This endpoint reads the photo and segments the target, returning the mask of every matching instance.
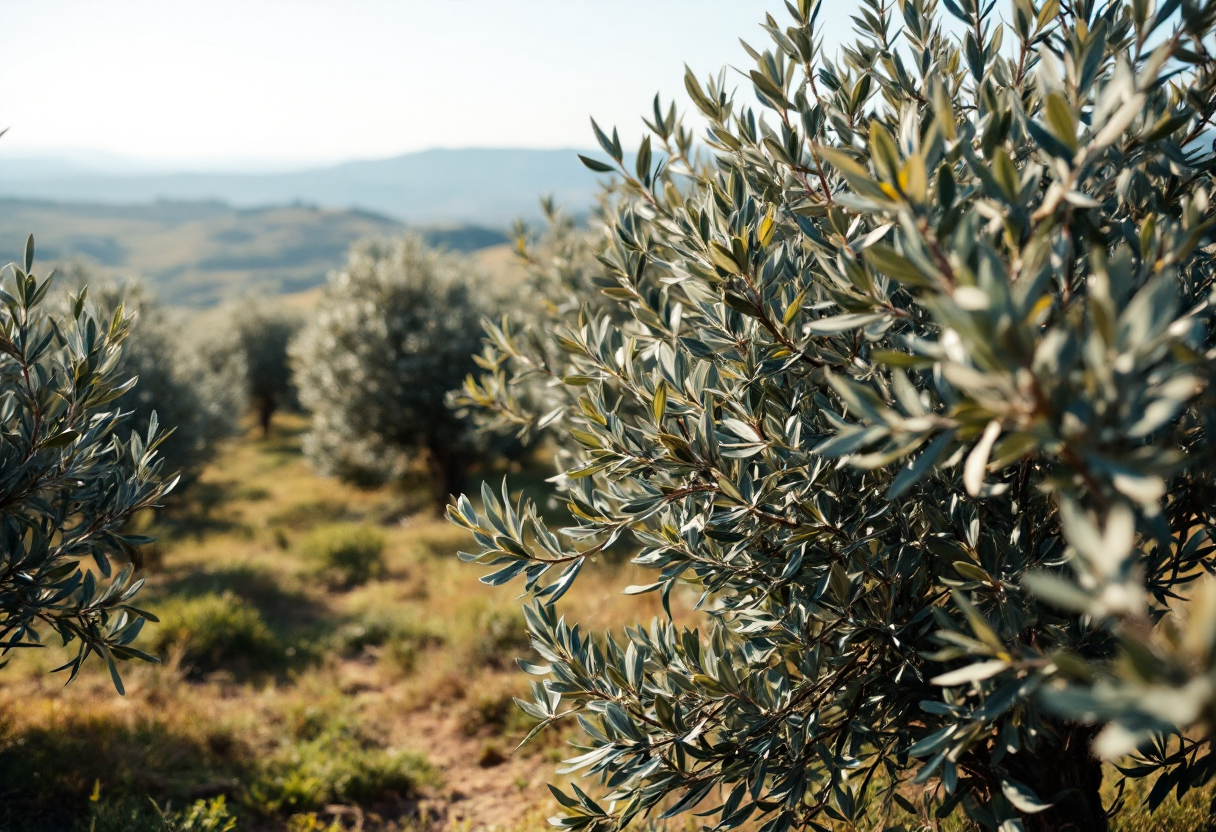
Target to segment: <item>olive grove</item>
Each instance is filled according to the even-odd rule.
[[[467,422],[445,406],[445,399],[476,366],[472,357],[480,342],[480,319],[492,311],[493,289],[485,286],[475,290],[469,264],[457,255],[431,250],[415,235],[391,240],[367,240],[353,246],[347,268],[331,274],[316,312],[290,347],[296,385],[302,407],[311,414],[312,426],[305,440],[305,452],[321,471],[359,484],[372,485],[398,480],[415,460],[425,460],[440,507],[463,488],[469,465],[489,440],[478,435]]]

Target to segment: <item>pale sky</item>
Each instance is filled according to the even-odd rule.
[[[784,24],[790,19],[780,0],[257,0],[0,0],[0,128],[11,128],[0,141],[0,153],[55,156],[66,150],[98,151],[176,166],[295,165],[381,157],[435,147],[593,147],[588,118],[620,127],[623,142],[635,145],[655,91],[685,102],[682,80],[684,62],[703,76],[727,64],[746,67],[748,59],[737,39],[742,36],[755,47],[771,43],[759,25],[768,10]],[[827,0],[822,16],[829,45],[847,37],[856,0]],[[747,79],[732,73],[732,84],[749,88]]]

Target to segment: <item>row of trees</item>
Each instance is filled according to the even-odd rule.
[[[432,251],[412,235],[395,241],[370,241],[354,247],[348,269],[333,274],[318,311],[308,323],[265,299],[246,298],[198,322],[166,307],[139,281],[115,279],[79,262],[64,266],[54,280],[34,278],[32,237],[24,266],[9,265],[0,305],[0,536],[0,652],[39,645],[47,627],[79,649],[67,667],[73,675],[92,652],[104,656],[121,691],[116,660],[149,657],[133,644],[149,615],[132,603],[142,581],[132,581],[132,554],[147,539],[127,531],[133,516],[185,490],[249,411],[267,435],[275,412],[304,404],[314,420],[306,441],[308,454],[320,469],[366,485],[399,477],[420,455],[429,463],[442,502],[461,489],[466,468],[477,454],[515,444],[475,433],[444,405],[446,396],[473,370],[482,317],[496,310],[492,294],[473,289],[471,269],[455,256]]]
[[[287,345],[303,321],[270,299],[247,296],[202,319],[165,306],[142,280],[109,275],[77,260],[60,268],[55,278],[57,292],[52,293],[52,302],[63,307],[82,291],[101,317],[110,317],[121,307],[130,318],[128,333],[118,360],[118,372],[139,380],[115,405],[128,413],[125,424],[130,429],[143,434],[155,415],[160,424],[170,429],[158,450],[167,470],[177,472],[185,486],[190,484],[214,455],[219,441],[236,434],[242,417],[251,411],[267,434],[275,411],[295,406],[296,399],[287,362]]]
[[[482,320],[498,316],[505,307],[505,293],[479,276],[466,257],[431,249],[416,235],[365,241],[353,246],[347,267],[332,274],[313,315],[294,315],[273,299],[246,296],[214,312],[192,316],[163,305],[142,281],[111,276],[79,260],[59,269],[51,299],[57,311],[65,311],[82,292],[100,317],[109,318],[121,308],[129,321],[116,372],[139,380],[117,400],[129,429],[144,434],[154,418],[169,428],[158,449],[165,466],[188,485],[214,455],[219,441],[236,433],[245,414],[252,413],[265,437],[269,435],[275,412],[304,409],[312,418],[304,449],[319,471],[366,487],[397,481],[414,465],[425,462],[441,504],[462,491],[469,466],[484,456],[506,454],[519,443],[477,430],[445,402],[478,368],[474,354],[480,346]]]

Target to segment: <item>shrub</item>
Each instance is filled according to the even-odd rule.
[[[185,645],[181,661],[199,671],[233,667],[248,669],[260,669],[280,663],[284,654],[283,647],[268,626],[257,608],[228,590],[220,594],[210,592],[193,597],[171,599],[160,608],[161,623],[154,631],[152,645],[161,656],[168,656],[175,646]]]
[[[400,479],[412,457],[425,455],[440,504],[461,489],[470,459],[480,445],[468,427],[444,405],[445,396],[476,368],[471,355],[478,345],[479,320],[488,311],[486,286],[473,287],[469,264],[455,255],[430,252],[416,236],[390,241],[366,241],[355,246],[346,269],[331,275],[316,315],[291,347],[301,404],[312,414],[312,427],[305,440],[305,452],[321,471],[365,486]]]
[[[442,632],[408,615],[380,610],[368,613],[357,620],[343,626],[337,631],[336,640],[339,651],[346,655],[358,655],[371,650],[390,659],[397,667],[406,672],[412,671],[420,654],[428,649],[441,645],[445,640]]]
[[[334,803],[353,803],[363,805],[373,802],[408,798],[417,794],[419,788],[437,782],[434,770],[421,755],[378,747],[354,732],[338,730],[326,732],[315,738],[289,740],[260,763],[260,768],[252,777],[245,802],[253,808],[267,814],[315,811]]]
[[[361,584],[384,575],[383,551],[385,540],[381,532],[366,526],[350,524],[334,524],[316,529],[305,538],[301,545],[301,554],[319,572],[339,584],[347,587]]]
[[[143,581],[131,583],[131,566],[115,570],[146,539],[122,533],[124,525],[140,511],[158,503],[173,485],[161,479],[162,462],[157,448],[163,438],[154,420],[124,441],[122,415],[114,404],[135,382],[123,369],[124,347],[131,321],[120,308],[104,319],[88,309],[83,291],[62,315],[48,311],[44,301],[51,284],[32,275],[34,247],[30,237],[23,267],[6,266],[0,300],[0,422],[3,426],[0,459],[0,653],[38,646],[49,628],[66,644],[76,643],[75,655],[65,666],[74,678],[83,661],[94,652],[106,659],[116,687],[123,691],[115,660],[148,656],[131,646],[149,616],[130,604]]]
[[[531,645],[530,635],[522,617],[515,611],[491,610],[478,617],[474,634],[469,646],[469,657],[473,667],[488,667],[499,669],[512,665],[517,657],[526,653]]]
[[[605,294],[629,313],[625,324],[601,314],[570,315],[552,337],[566,352],[561,428],[575,457],[562,480],[577,526],[553,534],[529,503],[511,505],[485,489],[481,516],[465,498],[450,517],[475,532],[491,585],[521,576],[538,601],[527,610],[544,680],[527,712],[547,722],[575,714],[589,731],[589,748],[574,763],[612,787],[612,802],[562,794],[562,829],[609,829],[654,809],[716,811],[719,831],[751,821],[766,830],[878,825],[914,786],[929,800],[928,823],[957,809],[986,830],[1107,829],[1099,756],[1136,755],[1122,771],[1131,778],[1160,775],[1147,807],[1211,779],[1215,595],[1187,586],[1215,566],[1211,423],[1216,416],[1212,180],[1216,166],[1205,132],[1216,110],[1213,3],[1014,1],[1009,25],[995,22],[992,3],[952,0],[943,7],[963,23],[957,35],[944,28],[932,0],[867,1],[855,21],[861,36],[833,62],[819,53],[818,0],[796,0],[789,27],[769,18],[770,51],[754,50],[753,87],[770,120],[729,98],[722,79],[685,81],[708,126],[712,159],[697,160],[675,109],[656,108],[632,169],[616,134],[594,129],[610,162],[586,161],[623,179],[603,256]],[[703,631],[661,621],[599,642],[559,616],[554,606],[589,557],[630,538],[652,580],[627,591],[669,593],[680,582],[702,591]],[[530,345],[492,328],[485,406],[508,405],[514,378],[537,362]]]

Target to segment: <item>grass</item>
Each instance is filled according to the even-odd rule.
[[[170,658],[199,671],[234,668],[245,671],[277,665],[284,657],[284,648],[265,622],[259,610],[229,590],[219,594],[210,592],[194,597],[176,598],[157,607],[161,625],[155,627],[151,645],[162,658]]]
[[[366,525],[346,524],[335,524],[313,529],[301,544],[301,554],[319,574],[341,588],[359,585],[383,576],[385,568],[383,553],[385,538],[383,533]]]

